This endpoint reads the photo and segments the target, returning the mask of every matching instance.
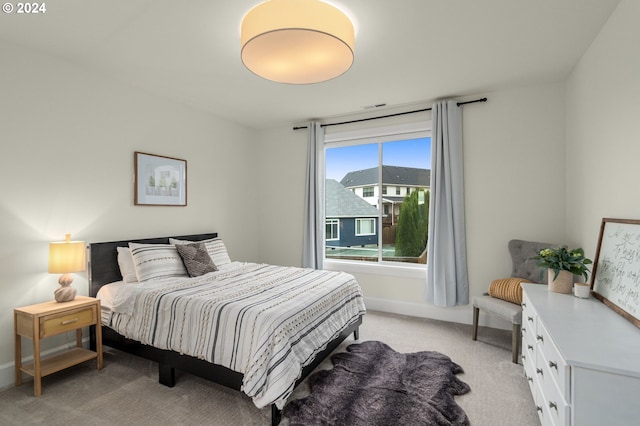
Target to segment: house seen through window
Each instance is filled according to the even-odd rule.
[[[364,262],[393,262],[426,263],[426,246],[428,235],[428,218],[431,162],[431,140],[429,132],[422,132],[416,138],[416,134],[400,134],[390,140],[388,135],[379,141],[374,137],[325,144],[325,258]]]

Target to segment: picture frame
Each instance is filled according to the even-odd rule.
[[[187,206],[187,160],[135,151],[134,156],[134,205],[139,206]]]
[[[640,329],[640,220],[603,218],[600,229],[596,254],[591,278],[592,295]]]

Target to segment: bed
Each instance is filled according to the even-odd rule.
[[[272,424],[279,424],[282,406],[295,387],[351,333],[358,339],[358,330],[365,312],[361,291],[353,277],[343,273],[231,261],[217,233],[201,234],[93,243],[89,245],[89,269],[90,295],[101,299],[103,308],[102,344],[158,362],[159,368],[159,382],[170,387],[175,386],[175,370],[184,371],[243,392],[252,398],[258,409],[271,404]],[[155,260],[173,257],[160,255],[168,250],[186,252],[185,246],[196,251],[191,257],[202,259],[203,250],[208,250],[205,263],[212,259],[215,271],[186,257],[182,259],[188,270],[187,275],[169,273],[175,265],[150,266]],[[125,253],[132,257],[140,280],[122,263]],[[92,332],[91,345],[95,347],[95,337]]]

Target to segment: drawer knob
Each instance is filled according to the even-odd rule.
[[[524,308],[526,308],[526,303],[524,302],[520,305]]]
[[[542,335],[538,335],[537,334],[536,339],[542,342],[544,342],[543,336]]]
[[[527,345],[528,349],[532,351],[534,350],[532,349],[534,349],[532,345]]]
[[[550,361],[549,362],[549,367],[551,368],[555,368],[556,370],[558,369],[557,364],[556,362]]]
[[[524,335],[526,334],[526,328],[523,327],[521,330],[521,334]]]
[[[526,360],[526,356],[523,354],[522,356],[521,354],[521,358],[524,362]]]
[[[528,321],[533,322],[533,317],[529,316],[528,319]]]
[[[543,410],[541,406],[536,406],[536,410],[539,412],[542,412]]]
[[[543,370],[538,368],[537,367],[536,372],[542,376],[543,376]]]
[[[527,377],[527,379],[529,382],[533,382],[533,378],[531,377]]]
[[[558,410],[557,404],[553,402],[549,402],[549,407],[556,410],[557,412]]]
[[[75,319],[65,320],[60,323],[63,325],[67,325],[78,321],[78,318],[73,318]]]

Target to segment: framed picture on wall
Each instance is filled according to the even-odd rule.
[[[603,218],[600,231],[595,261],[591,277],[591,285],[594,297],[634,324],[636,327],[640,327],[640,220]]]
[[[163,206],[187,206],[187,164],[186,160],[135,151],[134,156],[134,205]]]

